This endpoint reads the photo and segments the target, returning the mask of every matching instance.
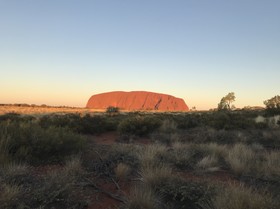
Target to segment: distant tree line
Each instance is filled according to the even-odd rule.
[[[236,97],[234,92],[231,92],[226,95],[227,96],[222,97],[221,101],[218,103],[218,107],[217,109],[218,111],[222,111],[226,110],[227,111],[236,109],[235,108],[235,107],[232,103],[234,102]],[[265,103],[267,113],[272,114],[280,114],[280,96],[278,95],[275,96],[269,99],[264,101],[264,105]]]
[[[0,104],[0,106],[4,106],[19,107],[38,107],[43,108],[41,107],[46,108],[76,108],[78,107],[63,106],[52,106],[44,104],[39,105],[33,104],[20,103],[16,103],[14,104]]]

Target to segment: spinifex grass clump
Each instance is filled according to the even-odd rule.
[[[65,163],[65,167],[48,171],[39,175],[34,175],[31,166],[29,169],[27,166],[19,164],[12,164],[1,167],[0,178],[0,209],[23,209],[31,208],[38,209],[47,208],[60,209],[64,208],[75,209],[85,209],[88,203],[88,198],[78,182],[80,182],[84,174],[84,172],[81,166],[78,158],[73,158]]]
[[[165,181],[161,184],[154,188],[157,194],[164,198],[162,200],[168,208],[179,209],[203,209],[212,208],[211,200],[214,193],[214,188],[211,187],[206,183],[190,181],[186,181],[179,178],[172,177]]]
[[[277,202],[273,200],[270,194],[269,193],[259,192],[249,187],[248,188],[243,185],[229,185],[217,191],[215,197],[214,196],[211,202],[213,203],[212,209],[220,209],[222,208],[225,209],[274,209],[279,208],[279,206]]]

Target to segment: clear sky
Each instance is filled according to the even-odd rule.
[[[184,99],[189,107],[195,106],[199,109],[215,108],[223,96],[230,92],[235,92],[236,98],[235,106],[239,107],[259,105],[263,106],[263,101],[280,93],[280,0],[274,0],[0,0],[0,103],[20,103],[74,106],[84,106],[91,95],[111,91],[121,90],[125,91],[142,90],[170,94]]]

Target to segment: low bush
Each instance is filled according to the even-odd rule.
[[[157,187],[155,187],[156,193],[162,196],[164,201],[169,208],[178,209],[198,209],[211,208],[211,200],[213,192],[211,188],[207,185],[203,183],[187,181],[177,178],[171,178],[162,184]]]
[[[234,130],[237,129],[247,129],[255,127],[256,124],[254,118],[253,118],[247,114],[240,112],[220,111],[219,112],[215,112],[209,115],[208,116],[208,120],[205,120],[205,125],[208,125],[216,129]]]
[[[146,165],[145,167],[140,170],[140,172],[142,180],[146,185],[152,187],[150,188],[154,188],[162,184],[167,181],[174,176],[172,174],[172,170],[169,166],[162,164],[151,164],[148,166]]]
[[[21,115],[17,113],[11,112],[12,113],[7,113],[3,115],[0,115],[0,123],[5,121],[9,121],[26,122],[31,121],[37,119],[33,116],[29,115]]]
[[[109,117],[105,115],[100,115],[92,116],[89,114],[85,114],[87,115],[83,116],[76,114],[67,114],[65,115],[48,115],[41,118],[40,117],[39,124],[44,128],[49,128],[53,126],[58,127],[62,127],[67,128],[74,132],[82,134],[98,134],[103,133],[107,131],[112,131],[116,130],[121,116],[115,117]]]
[[[238,175],[242,175],[247,174],[245,175],[251,174],[256,171],[260,168],[260,162],[261,164],[260,158],[252,148],[246,145],[242,144],[235,144],[228,152],[228,157],[227,155],[226,160],[229,164],[233,172]]]
[[[202,125],[202,118],[200,114],[197,114],[193,113],[191,114],[187,114],[183,116],[179,116],[175,117],[175,121],[176,121],[178,125],[176,126],[180,129],[188,129],[197,127]]]
[[[175,166],[177,169],[182,170],[193,170],[196,166],[196,165],[204,156],[205,155],[198,145],[192,144],[183,144],[179,142],[173,144],[173,148],[168,150],[168,152],[163,153],[160,155],[160,159],[164,162],[169,163]]]
[[[213,208],[216,209],[270,209],[274,209],[278,208],[276,204],[268,193],[259,193],[251,188],[247,188],[241,185],[230,185],[219,191],[212,201],[214,206]]]
[[[162,122],[158,118],[149,116],[137,116],[135,117],[129,117],[125,119],[121,122],[120,123],[118,127],[118,130],[120,134],[127,134],[139,136],[146,136],[151,133],[158,129],[161,126]]]
[[[106,113],[110,115],[114,115],[119,113],[120,109],[118,107],[110,106],[106,108]]]
[[[33,164],[46,163],[62,162],[67,156],[75,154],[79,152],[84,148],[85,142],[84,138],[74,133],[68,129],[64,128],[56,127],[51,127],[44,129],[36,123],[26,122],[27,123],[10,122],[2,123],[0,127],[0,145],[2,156],[2,161],[10,161],[25,162]]]
[[[91,116],[88,114],[83,117],[81,117],[79,122],[78,125],[78,132],[84,134],[98,134],[103,133],[107,131],[113,131],[117,129],[118,121],[116,121],[116,119],[105,117],[107,116]]]
[[[153,190],[149,187],[144,185],[138,185],[138,186],[134,188],[134,189],[130,195],[128,200],[124,208],[125,209],[160,209],[162,208],[160,204],[159,205],[160,202],[158,198],[155,194]]]
[[[73,131],[77,131],[78,125],[79,125],[80,115],[76,114],[67,114],[63,115],[51,114],[47,114],[49,115],[45,115],[39,118],[39,125],[44,128],[49,128],[54,126],[56,127],[60,127],[69,128]]]
[[[94,149],[92,149],[86,152],[88,153],[84,153],[83,160],[83,164],[86,169],[91,172],[95,172],[98,176],[111,177],[116,176],[116,168],[120,163],[130,168],[134,168],[130,170],[132,172],[139,167],[139,160],[137,156],[138,148],[136,145],[128,144],[115,144],[109,147],[96,146]]]
[[[41,174],[42,175],[36,175],[32,172],[34,168],[28,169],[25,165],[17,164],[12,164],[2,167],[0,175],[0,189],[1,193],[0,198],[0,209],[27,209],[32,208],[40,209],[45,208],[60,209],[64,208],[75,209],[84,209],[88,204],[89,200],[86,194],[80,186],[80,182],[84,174],[80,166],[78,158],[73,158],[67,162],[64,168],[61,167]]]
[[[115,168],[114,170],[116,178],[118,179],[116,180],[125,180],[126,177],[130,174],[131,170],[130,166],[127,165],[123,163],[119,163]]]
[[[144,168],[147,166],[149,167],[155,165],[159,165],[157,164],[161,163],[160,156],[161,156],[167,152],[167,150],[166,146],[159,144],[152,144],[141,148],[143,149],[139,152],[138,153],[138,158],[140,162],[141,167]]]

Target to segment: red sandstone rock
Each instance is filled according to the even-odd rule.
[[[130,92],[116,91],[114,92],[110,92],[93,95],[88,101],[86,107],[94,109],[105,109],[110,106],[117,107],[124,110],[150,110],[171,111],[185,111],[190,110],[186,104],[183,99],[174,97],[174,96],[164,94],[142,91],[134,91]]]

